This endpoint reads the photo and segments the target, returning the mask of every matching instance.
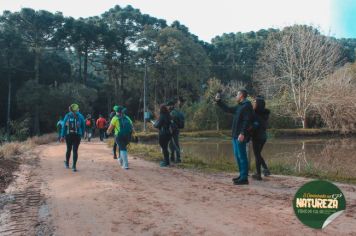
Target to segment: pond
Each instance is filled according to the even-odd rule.
[[[276,138],[268,140],[263,150],[262,155],[271,168],[282,174],[284,170],[290,174],[294,173],[304,175],[306,174],[311,176],[315,175],[332,177],[334,179],[345,179],[353,182],[356,181],[356,137],[349,138],[319,138],[321,139],[296,138],[282,139]],[[235,164],[233,156],[231,140],[227,139],[211,138],[181,138],[181,146],[183,158],[187,157],[202,161],[208,164],[220,165],[218,163],[231,164],[234,169]],[[251,168],[254,169],[254,157],[252,149],[252,144],[249,144],[249,156]]]

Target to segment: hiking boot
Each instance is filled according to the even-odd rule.
[[[239,179],[240,180],[234,181],[235,186],[236,185],[248,185],[249,184],[248,179],[243,180]]]
[[[169,167],[169,163],[164,162],[166,161],[161,161],[160,163],[160,167]]]
[[[261,175],[256,173],[252,175],[252,178],[256,180],[261,181],[262,179]]]
[[[240,176],[236,176],[238,177],[235,177],[231,180],[234,182],[238,181],[240,178]]]
[[[263,172],[264,176],[266,177],[271,175],[270,171],[268,170],[270,169],[264,169]]]
[[[69,163],[68,165],[67,161],[64,161],[65,168],[68,169],[69,169]]]

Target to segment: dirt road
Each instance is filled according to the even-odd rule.
[[[36,176],[36,183],[41,182],[40,191],[45,203],[39,206],[39,210],[36,234],[41,235],[53,234],[60,235],[217,235],[356,235],[356,186],[340,184],[338,185],[346,196],[347,204],[346,212],[329,225],[324,231],[310,229],[301,224],[295,216],[291,206],[292,198],[298,187],[308,180],[301,178],[274,176],[265,179],[261,183],[251,180],[249,186],[234,186],[231,182],[232,175],[226,174],[209,174],[197,173],[191,170],[184,170],[173,168],[159,168],[157,164],[129,156],[130,170],[122,170],[117,162],[112,159],[110,150],[106,144],[97,142],[81,142],[78,165],[78,172],[74,173],[70,170],[64,168],[63,164],[65,145],[61,144],[53,144],[37,147],[39,159],[31,175]],[[0,227],[0,232],[7,233],[6,229]],[[40,232],[44,224],[45,233]],[[16,188],[10,191],[16,192]]]

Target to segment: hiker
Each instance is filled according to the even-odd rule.
[[[111,123],[112,118],[115,116],[117,111],[118,111],[119,107],[120,106],[115,105],[113,108],[113,111],[109,114],[109,118],[110,122],[108,123]],[[113,151],[113,159],[117,159],[117,151],[118,147],[116,142],[114,138]],[[108,133],[107,136],[109,136]]]
[[[115,140],[119,148],[120,155],[119,156],[118,160],[123,169],[127,169],[129,168],[128,164],[127,145],[129,144],[133,129],[133,125],[131,119],[126,115],[125,114],[125,108],[119,106],[116,114],[111,121],[107,132],[108,136],[112,131],[114,128],[115,136]]]
[[[87,139],[90,143],[91,138],[93,137],[93,133],[95,128],[95,123],[90,114],[88,114],[85,120],[85,137],[83,138]]]
[[[160,111],[159,118],[155,123],[154,121],[154,127],[158,129],[159,129],[159,143],[162,149],[163,154],[164,158],[163,161],[160,162],[160,166],[163,167],[168,167],[170,164],[168,146],[172,136],[171,127],[171,119],[169,111],[166,105],[162,104],[160,107]]]
[[[99,133],[100,141],[103,141],[104,139],[106,126],[107,122],[105,118],[100,114],[99,113],[99,117],[96,122],[96,126],[99,130]]]
[[[253,109],[250,101],[247,100],[247,91],[241,88],[236,95],[237,106],[229,107],[222,101],[220,92],[215,96],[215,100],[218,106],[222,108],[226,112],[233,114],[232,131],[232,137],[233,149],[235,160],[239,168],[240,176],[233,178],[233,183],[236,185],[243,185],[248,184],[248,162],[246,148],[246,144],[249,140],[249,134],[248,130],[251,126],[253,115]]]
[[[63,119],[62,116],[59,116],[59,119],[56,125],[57,129],[58,137],[57,141],[58,139],[58,142],[60,142],[62,129],[64,125]]]
[[[184,116],[182,112],[178,111],[175,107],[176,104],[174,100],[171,101],[167,103],[167,104],[172,120],[172,137],[169,144],[170,154],[170,158],[171,162],[180,163],[181,161],[180,153],[179,138],[180,129],[184,129]]]
[[[73,151],[73,160],[72,169],[75,173],[77,170],[76,166],[78,158],[78,150],[80,143],[82,135],[83,137],[85,127],[85,123],[83,115],[79,111],[79,107],[76,103],[69,106],[69,113],[66,114],[63,123],[66,124],[62,127],[61,138],[61,143],[65,138],[67,147],[66,154],[66,159],[64,162],[65,168],[69,169],[69,162],[72,149]]]
[[[253,105],[254,113],[253,125],[252,142],[253,149],[255,157],[256,169],[256,173],[252,175],[252,178],[256,180],[262,180],[261,173],[261,166],[262,164],[264,176],[269,176],[270,172],[261,154],[263,147],[266,142],[267,138],[267,134],[266,132],[270,111],[265,108],[265,99],[261,96],[257,96],[255,100]]]

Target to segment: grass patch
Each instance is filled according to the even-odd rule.
[[[57,140],[57,135],[55,134],[45,134],[47,135],[38,136],[30,138],[23,142],[16,142],[18,141],[8,143],[4,143],[4,144],[0,146],[0,158],[7,159],[15,159],[25,152],[38,145],[42,145],[47,144],[53,142]]]

